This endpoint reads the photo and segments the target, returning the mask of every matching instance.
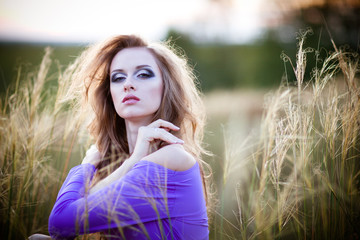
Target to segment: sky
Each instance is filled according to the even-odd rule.
[[[0,0],[0,40],[11,41],[52,42],[92,42],[99,41],[117,34],[136,34],[151,40],[158,40],[163,39],[170,28],[189,33],[199,40],[205,40],[220,39],[221,41],[243,43],[248,42],[259,36],[262,30],[261,9],[261,3],[266,0],[227,0],[223,1],[205,0],[74,0]]]

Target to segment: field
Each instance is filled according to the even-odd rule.
[[[303,38],[299,42],[296,60],[282,56],[292,67],[292,71],[296,79],[296,84],[287,84],[286,78],[280,87],[270,90],[240,90],[207,92],[204,98],[208,115],[208,122],[205,137],[205,145],[214,155],[204,157],[213,169],[213,207],[209,214],[212,218],[210,239],[358,239],[360,235],[358,228],[360,224],[359,186],[360,168],[359,114],[360,110],[359,73],[359,55],[336,49],[324,59],[319,60],[309,79],[304,79],[307,51],[303,47]],[[69,169],[80,162],[90,142],[83,120],[71,107],[71,103],[61,101],[71,80],[72,68],[60,68],[56,74],[48,74],[52,63],[51,50],[48,49],[38,69],[30,74],[19,75],[10,89],[0,102],[0,177],[0,206],[1,236],[5,239],[23,239],[34,233],[47,233],[47,220],[59,189]],[[55,79],[57,88],[48,83]]]

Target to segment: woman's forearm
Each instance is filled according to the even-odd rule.
[[[139,160],[130,157],[129,159],[125,160],[123,164],[117,169],[105,178],[101,180],[94,186],[90,189],[90,193],[96,192],[97,191],[109,185],[115,181],[123,177],[138,161]]]

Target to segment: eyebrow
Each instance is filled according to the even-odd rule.
[[[151,68],[151,66],[147,65],[140,65],[136,67],[137,71],[138,69],[147,68]]]
[[[138,65],[140,66],[136,66],[135,69],[138,70],[144,68],[151,68],[151,66],[149,65]],[[115,69],[111,72],[113,73],[114,72],[124,72],[124,70],[122,69]]]

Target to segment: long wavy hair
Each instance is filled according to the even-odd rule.
[[[78,69],[75,75],[77,80],[83,88],[82,95],[82,100],[83,104],[90,104],[94,113],[94,117],[89,125],[89,129],[92,136],[96,139],[96,143],[99,150],[103,157],[101,163],[97,166],[98,170],[98,179],[104,178],[122,164],[122,163],[129,155],[129,150],[124,119],[117,114],[113,103],[110,91],[110,66],[113,58],[120,51],[126,48],[143,47],[149,50],[155,58],[161,72],[164,86],[164,89],[160,107],[154,115],[153,120],[162,119],[170,122],[180,127],[181,131],[172,133],[184,140],[184,148],[194,156],[199,163],[203,180],[205,193],[207,197],[207,189],[205,183],[204,166],[209,167],[201,158],[201,155],[206,152],[202,146],[203,135],[205,119],[205,113],[201,95],[197,87],[197,80],[188,64],[185,56],[168,42],[152,43],[148,43],[140,37],[132,35],[121,35],[112,38],[102,43],[89,47],[80,57],[78,63]]]

